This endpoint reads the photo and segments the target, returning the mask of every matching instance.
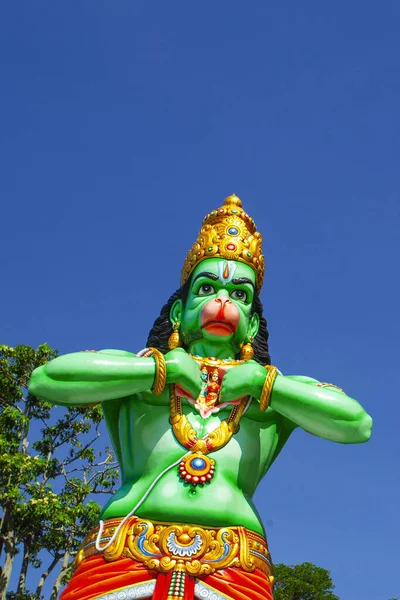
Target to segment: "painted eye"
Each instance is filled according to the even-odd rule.
[[[239,290],[235,290],[231,293],[231,297],[236,300],[243,301],[241,302],[246,302],[247,300],[247,292],[243,290],[237,289]]]
[[[198,293],[198,295],[205,296],[210,295],[215,293],[215,289],[212,285],[208,284],[204,284],[199,288]]]

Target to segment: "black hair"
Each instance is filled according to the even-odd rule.
[[[173,330],[170,318],[171,307],[176,300],[181,299],[184,305],[187,298],[190,285],[190,280],[189,280],[173,294],[162,308],[160,315],[155,321],[148,337],[147,343],[147,347],[155,347],[164,354],[169,351],[168,340]],[[269,335],[267,327],[267,322],[263,315],[263,307],[258,293],[256,291],[253,301],[251,314],[257,313],[260,318],[260,324],[258,332],[253,341],[254,359],[262,365],[270,365],[271,361],[269,351],[268,341]]]

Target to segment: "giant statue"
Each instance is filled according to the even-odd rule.
[[[120,600],[151,597],[155,600],[272,600],[273,569],[264,529],[252,499],[258,485],[297,426],[324,439],[342,443],[361,443],[369,440],[372,420],[359,403],[334,385],[305,376],[284,376],[270,361],[267,326],[259,296],[265,271],[261,237],[252,218],[244,211],[239,197],[229,195],[222,207],[206,215],[198,237],[184,262],[180,287],[163,307],[148,337],[147,347],[139,352],[112,350],[73,353],[57,358],[33,372],[29,392],[53,404],[68,406],[101,403],[112,444],[120,465],[121,487],[102,510],[101,521],[87,536],[75,560],[73,576],[61,596],[61,600]]]

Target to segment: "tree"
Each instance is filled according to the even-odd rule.
[[[340,600],[332,591],[335,587],[330,576],[330,571],[317,566],[308,562],[299,565],[289,566],[278,564],[275,565],[275,573],[274,600]]]
[[[28,394],[27,387],[32,370],[55,357],[58,353],[45,344],[36,349],[21,345],[14,348],[0,345],[0,555],[3,563],[0,572],[0,600],[40,600],[43,596],[43,588],[49,576],[57,574],[50,593],[45,597],[55,600],[62,585],[68,576],[71,561],[82,541],[84,533],[90,530],[98,519],[100,511],[99,505],[94,501],[94,494],[111,494],[119,476],[111,451],[107,448],[101,453],[96,447],[102,415],[100,406],[63,408],[55,407]],[[19,568],[17,590],[9,590],[10,577],[17,564]],[[38,574],[34,592],[26,588],[28,571]]]

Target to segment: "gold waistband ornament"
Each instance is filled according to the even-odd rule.
[[[234,194],[225,199],[224,205],[208,214],[204,219],[198,238],[189,252],[186,259],[182,271],[181,286],[188,280],[193,270],[202,260],[218,257],[231,261],[239,261],[247,264],[255,271],[257,278],[257,290],[260,291],[263,283],[265,267],[265,261],[262,252],[262,235],[256,231],[256,225],[253,219],[243,210],[241,200]]]
[[[272,576],[272,567],[266,540],[260,535],[241,526],[217,528],[181,523],[163,523],[133,516],[122,526],[115,540],[102,554],[107,562],[117,561],[121,556],[131,558],[142,563],[146,568],[163,573],[179,572],[195,577],[204,576],[229,567],[237,567],[249,572],[259,569],[268,576]],[[94,543],[98,533],[98,526],[87,535],[73,565],[76,569],[83,560],[99,553]],[[120,524],[121,519],[111,519],[106,521],[102,537],[100,541],[102,546],[111,537]],[[175,574],[174,579],[181,578]]]

